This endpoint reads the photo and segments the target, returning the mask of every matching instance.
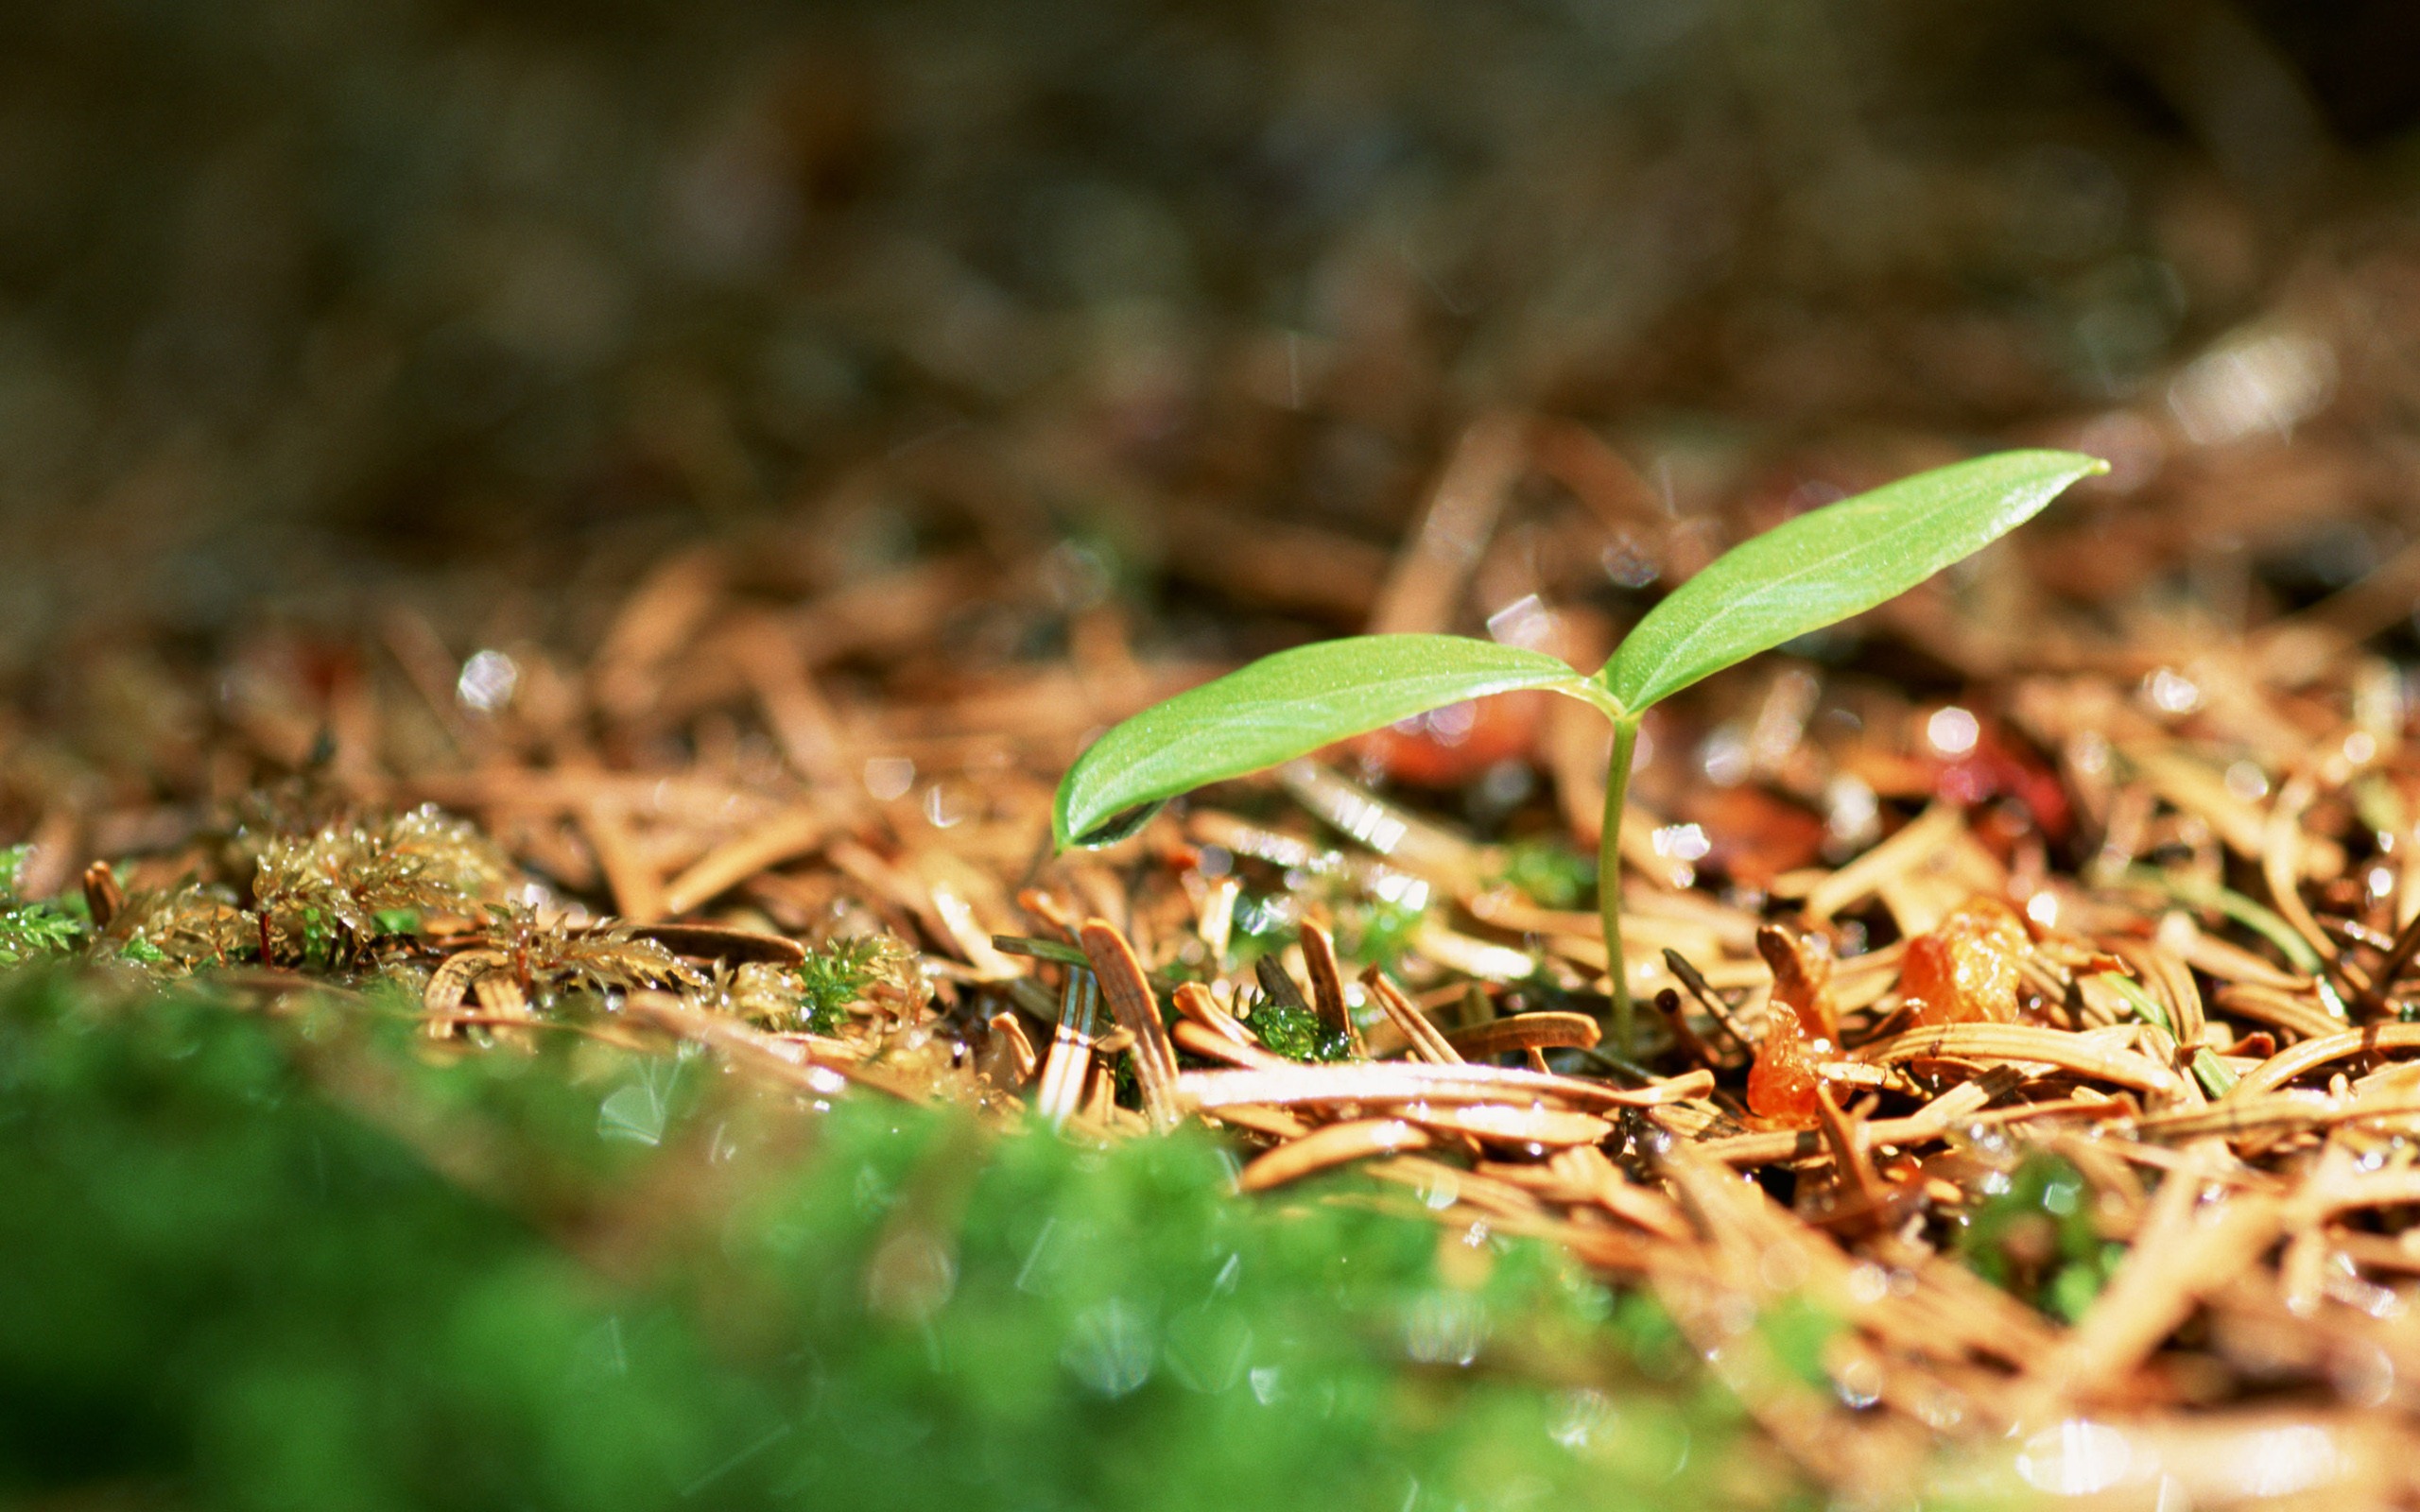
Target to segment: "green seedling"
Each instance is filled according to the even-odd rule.
[[[1277,653],[1147,710],[1108,731],[1064,775],[1054,804],[1054,835],[1059,847],[1105,845],[1132,834],[1167,800],[1188,790],[1281,764],[1332,744],[1451,704],[1506,692],[1538,689],[1571,696],[1601,712],[1614,726],[1599,854],[1599,904],[1608,953],[1616,1045],[1628,1053],[1634,1018],[1618,927],[1618,831],[1641,716],[1656,702],[1751,656],[1876,606],[1975,552],[2031,517],[2074,481],[2107,470],[2100,459],[2060,451],[2003,452],[1920,474],[1802,515],[1729,551],[1652,608],[1593,677],[1538,651],[1450,635],[1385,635],[1340,639]]]

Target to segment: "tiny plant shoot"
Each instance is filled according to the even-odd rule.
[[[1733,549],[1685,582],[1649,611],[1593,677],[1540,652],[1458,636],[1404,634],[1345,638],[1277,653],[1145,711],[1106,732],[1067,771],[1055,797],[1054,835],[1059,847],[1104,845],[1132,834],[1168,799],[1190,789],[1278,765],[1331,744],[1457,702],[1516,690],[1543,689],[1576,698],[1602,712],[1614,728],[1599,852],[1599,887],[1617,1047],[1629,1053],[1634,1018],[1618,927],[1618,833],[1639,722],[1652,704],[1751,656],[1881,604],[1979,549],[2034,515],[2075,480],[2107,471],[2106,463],[2079,454],[2039,450],[2000,453],[1926,472],[1806,513]]]

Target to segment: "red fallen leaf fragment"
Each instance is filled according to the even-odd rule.
[[[1475,781],[1501,761],[1528,758],[1535,746],[1550,693],[1519,692],[1449,705],[1361,736],[1350,744],[1356,754],[1392,781],[1430,789],[1452,789]]]
[[[1680,817],[1701,826],[1711,847],[1701,865],[1720,871],[1739,886],[1768,888],[1776,876],[1816,864],[1827,833],[1823,820],[1806,808],[1752,785],[1694,790],[1679,808]]]
[[[1933,754],[1929,762],[1931,789],[1938,798],[1970,807],[1996,798],[2014,799],[2023,804],[2044,837],[2054,845],[2066,839],[2073,815],[2064,785],[2056,773],[1991,720],[1975,721],[1967,714],[1972,743],[1961,751]]]

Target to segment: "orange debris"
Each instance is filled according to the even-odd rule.
[[[2012,1022],[2017,1015],[2018,965],[2030,945],[2030,936],[2018,913],[1999,899],[1978,895],[1953,909],[1934,930],[1909,942],[1899,988],[1910,1004],[1915,1027],[1970,1022]]]
[[[1774,973],[1774,989],[1768,1007],[1768,1027],[1750,1072],[1746,1094],[1750,1109],[1762,1117],[1801,1123],[1816,1115],[1820,1080],[1816,1063],[1835,1051],[1838,1024],[1828,991],[1832,959],[1821,943],[1769,925],[1758,931],[1757,948]]]

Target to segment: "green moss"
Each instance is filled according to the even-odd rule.
[[[1332,1061],[1343,1059],[1352,1053],[1349,1038],[1341,1029],[1331,1029],[1305,1000],[1300,988],[1274,958],[1263,957],[1254,970],[1262,993],[1251,1007],[1250,1020],[1253,1031],[1268,1048],[1293,1060]]]
[[[1313,1009],[1270,998],[1254,1003],[1250,1015],[1250,1027],[1269,1050],[1297,1061],[1337,1061],[1346,1058],[1351,1050],[1345,1035],[1326,1028]]]
[[[78,948],[86,929],[82,921],[53,902],[25,900],[20,892],[22,872],[33,848],[27,844],[0,850],[0,965],[18,965],[64,954]]]
[[[2092,1219],[2090,1191],[2082,1175],[2068,1160],[2039,1153],[2027,1159],[2008,1175],[2006,1188],[1988,1198],[1965,1222],[1958,1236],[1959,1252],[1979,1275],[2055,1316],[2075,1322],[2098,1295],[2124,1253],[2123,1244],[2102,1237]]]
[[[1425,908],[1367,897],[1334,877],[1315,881],[1316,896],[1332,917],[1336,948],[1344,959],[1393,971],[1425,916]],[[1247,891],[1239,898],[1234,913],[1226,961],[1229,970],[1252,967],[1264,956],[1276,954],[1299,940],[1303,898],[1290,892],[1265,894]]]
[[[1481,1238],[1496,1259],[1476,1289],[1444,1284],[1430,1223],[1311,1194],[1277,1207],[1235,1198],[1227,1155],[1195,1134],[1088,1152],[1044,1134],[983,1135],[961,1114],[853,1097],[814,1118],[735,1082],[561,1035],[522,1055],[424,1065],[405,1018],[323,1008],[275,1022],[188,995],[101,1008],[55,977],[0,986],[0,1243],[12,1259],[0,1299],[0,1502],[52,1500],[114,1488],[190,1506],[647,1507],[798,1504],[863,1507],[1409,1506],[1707,1504],[1728,1420],[1692,1387],[1620,1363],[1660,1329],[1647,1303],[1612,1300],[1545,1248]],[[472,1187],[450,1181],[385,1128],[410,1128]],[[322,1090],[381,1088],[367,1118]]]
[[[1391,971],[1396,969],[1425,916],[1425,910],[1381,900],[1357,898],[1340,902],[1335,908],[1338,947],[1347,959],[1365,964],[1373,964]]]
[[[1555,839],[1531,839],[1512,842],[1504,848],[1502,866],[1492,881],[1517,888],[1539,906],[1554,909],[1575,909],[1593,905],[1597,883],[1596,860]]]
[[[897,981],[908,956],[903,945],[889,936],[873,935],[835,939],[809,954],[805,962],[791,972],[802,997],[802,1024],[812,1033],[832,1034],[842,1022],[850,1005],[863,999],[877,983]]]

